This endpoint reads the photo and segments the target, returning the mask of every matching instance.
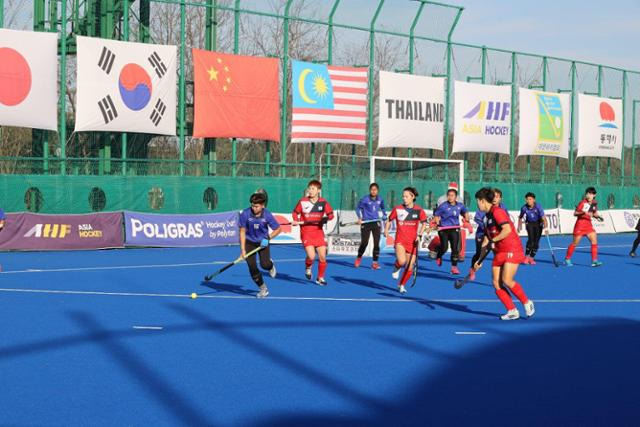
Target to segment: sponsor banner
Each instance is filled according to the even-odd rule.
[[[549,92],[544,92],[520,88],[519,93],[520,100],[519,105],[520,112],[519,139],[518,156],[527,155],[539,155],[568,158],[569,146],[570,112],[570,98],[568,94],[561,94]]]
[[[496,86],[455,81],[455,106],[454,119],[455,127],[454,140],[452,152],[494,152],[510,155],[511,86]]]
[[[239,243],[238,212],[234,211],[214,214],[183,215],[150,214],[124,211],[125,223],[125,241],[127,246],[191,247],[204,246],[230,245]]]
[[[602,222],[592,219],[592,223],[594,228],[597,233],[615,233],[614,223],[609,211],[597,211],[604,219]],[[576,219],[574,215],[575,210],[561,209],[559,210],[560,216],[560,229],[563,234],[572,234]]]
[[[292,220],[292,214],[274,213],[273,214],[276,220],[281,226],[281,233],[272,240],[271,243],[276,244],[301,243],[300,234],[300,227],[289,225]]]
[[[411,75],[380,71],[379,126],[379,138],[378,147],[410,147],[443,150],[443,125],[445,112],[444,107],[444,79],[424,76]]]
[[[616,99],[611,99],[579,94],[578,99],[579,112],[578,119],[578,146],[577,157],[584,156],[607,157],[620,159],[622,151],[622,100]]]
[[[609,210],[608,212],[612,220],[613,226],[616,232],[637,232],[636,227],[640,218],[640,210]]]
[[[358,234],[340,235],[336,235],[328,236],[328,252],[332,255],[336,255],[357,256],[359,245],[360,247],[361,239],[359,232]],[[363,256],[372,256],[373,246],[372,240],[371,238]]]
[[[119,248],[124,246],[122,223],[122,214],[118,212],[75,215],[49,215],[30,213],[19,213],[7,214],[6,224],[0,235],[0,249],[17,250],[61,250],[84,249]]]

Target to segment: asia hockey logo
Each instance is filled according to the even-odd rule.
[[[48,238],[64,238],[70,233],[71,229],[71,225],[67,224],[36,224],[26,233],[25,233],[23,237]]]

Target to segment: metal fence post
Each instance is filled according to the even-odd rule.
[[[282,99],[281,124],[281,167],[280,176],[284,178],[286,175],[286,154],[287,132],[287,120],[288,98],[288,89],[289,37],[289,30],[290,10],[293,0],[287,0],[287,1],[284,11],[284,18],[283,25],[284,29],[283,52],[282,65],[283,63],[283,76]]]

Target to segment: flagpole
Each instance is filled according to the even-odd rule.
[[[125,131],[121,136],[121,155],[122,163],[121,168],[123,177],[127,175],[127,134]],[[125,41],[129,41],[129,0],[123,0],[123,37]]]
[[[185,17],[186,9],[185,0],[180,0],[180,63],[179,86],[179,154],[180,166],[179,175],[182,176],[185,174],[185,167],[184,163],[185,159],[184,155],[185,139],[185,77],[184,73],[185,63]]]
[[[61,1],[61,31],[60,54],[60,84],[61,88],[60,93],[60,108],[59,135],[61,166],[61,175],[66,175],[66,93],[66,76],[67,34],[66,30],[67,24],[67,16],[66,1]]]

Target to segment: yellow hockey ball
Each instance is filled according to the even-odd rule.
[[[195,293],[191,293],[191,297],[192,299],[196,299],[198,295]]]

